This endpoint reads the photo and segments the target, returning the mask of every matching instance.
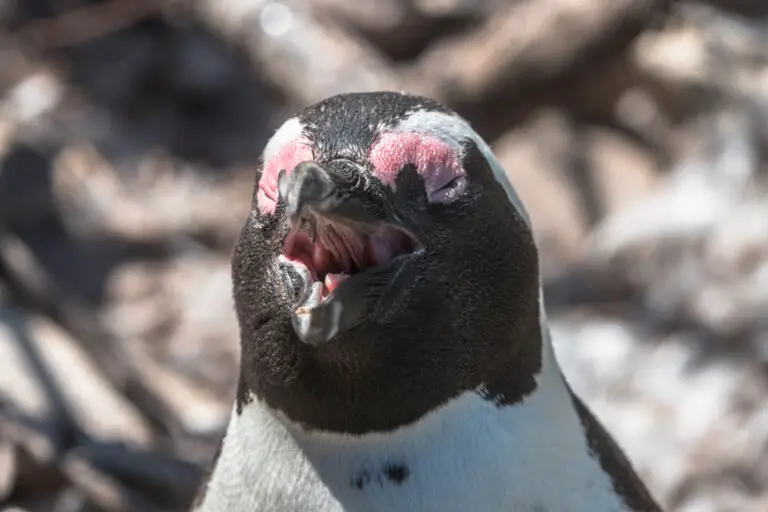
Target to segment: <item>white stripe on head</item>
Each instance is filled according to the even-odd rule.
[[[291,143],[304,138],[303,130],[304,126],[297,117],[292,117],[284,122],[276,131],[267,143],[263,152],[263,160],[265,163],[271,160],[282,148]]]
[[[488,162],[498,183],[503,187],[509,200],[521,214],[530,228],[531,224],[529,215],[512,184],[509,180],[505,171],[494,155],[490,147],[471,126],[468,122],[456,114],[451,115],[442,112],[417,110],[386,131],[412,132],[430,135],[456,147],[457,151],[463,153],[462,141],[472,140],[476,145]]]
[[[257,196],[258,207],[262,214],[270,214],[274,213],[278,200],[278,175],[283,169],[290,173],[296,165],[302,161],[312,159],[312,151],[303,134],[303,124],[295,117],[286,121],[276,132],[268,142],[263,153],[262,173],[259,182]]]

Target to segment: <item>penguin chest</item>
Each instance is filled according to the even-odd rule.
[[[220,457],[212,473],[200,512],[303,511],[396,512],[409,510],[429,512],[569,511],[616,512],[627,509],[608,476],[589,451],[582,427],[566,393],[553,393],[544,385],[521,404],[501,408],[472,391],[463,394],[414,423],[390,432],[357,436],[304,430],[256,400],[243,408],[242,414],[233,414]]]
[[[590,510],[596,512],[617,512],[625,509],[608,476],[589,452],[577,416],[558,412],[557,405],[532,397],[529,403],[501,409],[475,393],[466,393],[418,422],[393,432],[356,437],[322,433],[291,432],[302,455],[344,510],[382,512],[410,510],[444,512],[473,510],[478,512]]]

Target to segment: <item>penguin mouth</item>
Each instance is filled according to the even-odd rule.
[[[307,225],[301,230],[291,230],[284,243],[283,256],[288,260],[305,266],[312,278],[313,282],[323,283],[322,298],[327,298],[344,280],[367,270],[389,264],[397,257],[411,254],[418,249],[418,242],[404,230],[389,226],[381,226],[377,228],[366,226],[360,229],[341,224],[319,221],[314,228]]]
[[[295,296],[297,306],[292,315],[294,329],[302,341],[315,345],[326,342],[341,332],[352,328],[370,315],[381,303],[382,296],[393,291],[401,267],[408,258],[420,251],[422,247],[416,237],[402,227],[388,224],[370,224],[357,222],[335,221],[319,215],[303,219],[300,226],[293,226],[285,239],[280,260],[292,276],[289,280]]]

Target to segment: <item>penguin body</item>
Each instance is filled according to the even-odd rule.
[[[337,95],[311,106],[282,126],[266,146],[252,210],[233,254],[234,297],[241,331],[242,357],[238,397],[220,452],[195,509],[205,512],[297,511],[583,511],[604,512],[660,510],[620,449],[568,386],[561,373],[551,346],[541,291],[537,253],[527,213],[487,144],[460,117],[431,99],[399,93],[380,92]]]

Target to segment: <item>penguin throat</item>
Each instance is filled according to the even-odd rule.
[[[307,268],[314,281],[323,283],[323,296],[327,296],[345,279],[368,269],[388,264],[396,257],[412,253],[417,250],[418,244],[408,233],[395,227],[381,226],[369,230],[361,231],[347,225],[318,220],[312,233],[300,230],[292,230],[285,239],[282,255],[289,260],[301,264]]]

